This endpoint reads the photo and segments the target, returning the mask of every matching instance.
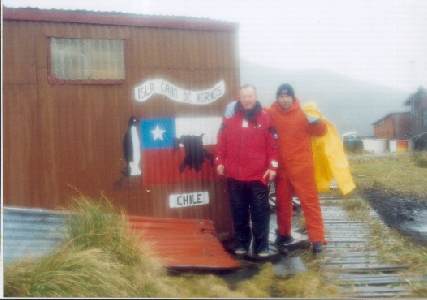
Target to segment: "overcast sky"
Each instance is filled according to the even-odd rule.
[[[427,0],[301,0],[297,1],[259,0],[217,0],[213,1],[191,0],[182,1],[162,0],[109,0],[103,2],[82,0],[4,0],[3,5],[10,7],[27,7],[81,9],[104,11],[117,11],[134,13],[206,17],[240,23],[240,54],[242,59],[265,65],[288,69],[302,70],[307,69],[322,69],[337,72],[357,79],[373,82],[411,92],[421,85],[427,87]]]

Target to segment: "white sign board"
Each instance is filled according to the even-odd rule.
[[[207,192],[190,192],[192,193],[176,194],[171,194],[169,197],[169,204],[170,208],[176,208],[194,206],[206,205],[209,204],[209,193]]]
[[[136,101],[143,102],[147,100],[155,94],[159,94],[165,96],[174,101],[184,103],[195,105],[207,105],[221,98],[225,93],[225,83],[223,79],[212,87],[204,90],[194,91],[181,88],[163,79],[151,79],[143,82],[134,88],[134,97]]]

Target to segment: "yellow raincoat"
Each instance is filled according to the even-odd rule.
[[[355,187],[350,170],[349,164],[346,156],[340,136],[334,124],[327,120],[320,112],[314,102],[309,102],[301,106],[303,110],[309,116],[318,117],[327,124],[327,132],[324,136],[316,137],[312,137],[312,146],[314,161],[315,176],[317,187],[319,192],[324,192],[329,191],[332,180],[335,179],[339,189],[343,195],[350,193]]]

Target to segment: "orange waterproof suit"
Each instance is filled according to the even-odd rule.
[[[298,100],[294,100],[293,104],[288,110],[284,110],[276,101],[268,111],[271,115],[274,126],[278,133],[279,157],[279,168],[277,174],[276,188],[277,204],[277,218],[279,235],[286,236],[291,235],[292,213],[292,196],[295,194],[300,200],[304,215],[309,239],[312,242],[325,242],[323,220],[320,207],[314,172],[313,156],[311,142],[311,136],[320,136],[326,134],[326,125],[320,120],[314,123],[310,124],[306,116],[301,108]]]

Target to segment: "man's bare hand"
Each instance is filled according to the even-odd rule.
[[[269,169],[264,173],[263,178],[265,180],[273,181],[275,179],[276,175],[276,171],[274,170]]]
[[[218,175],[223,176],[224,174],[224,165],[220,164],[222,165],[218,165],[217,168],[217,173]]]

